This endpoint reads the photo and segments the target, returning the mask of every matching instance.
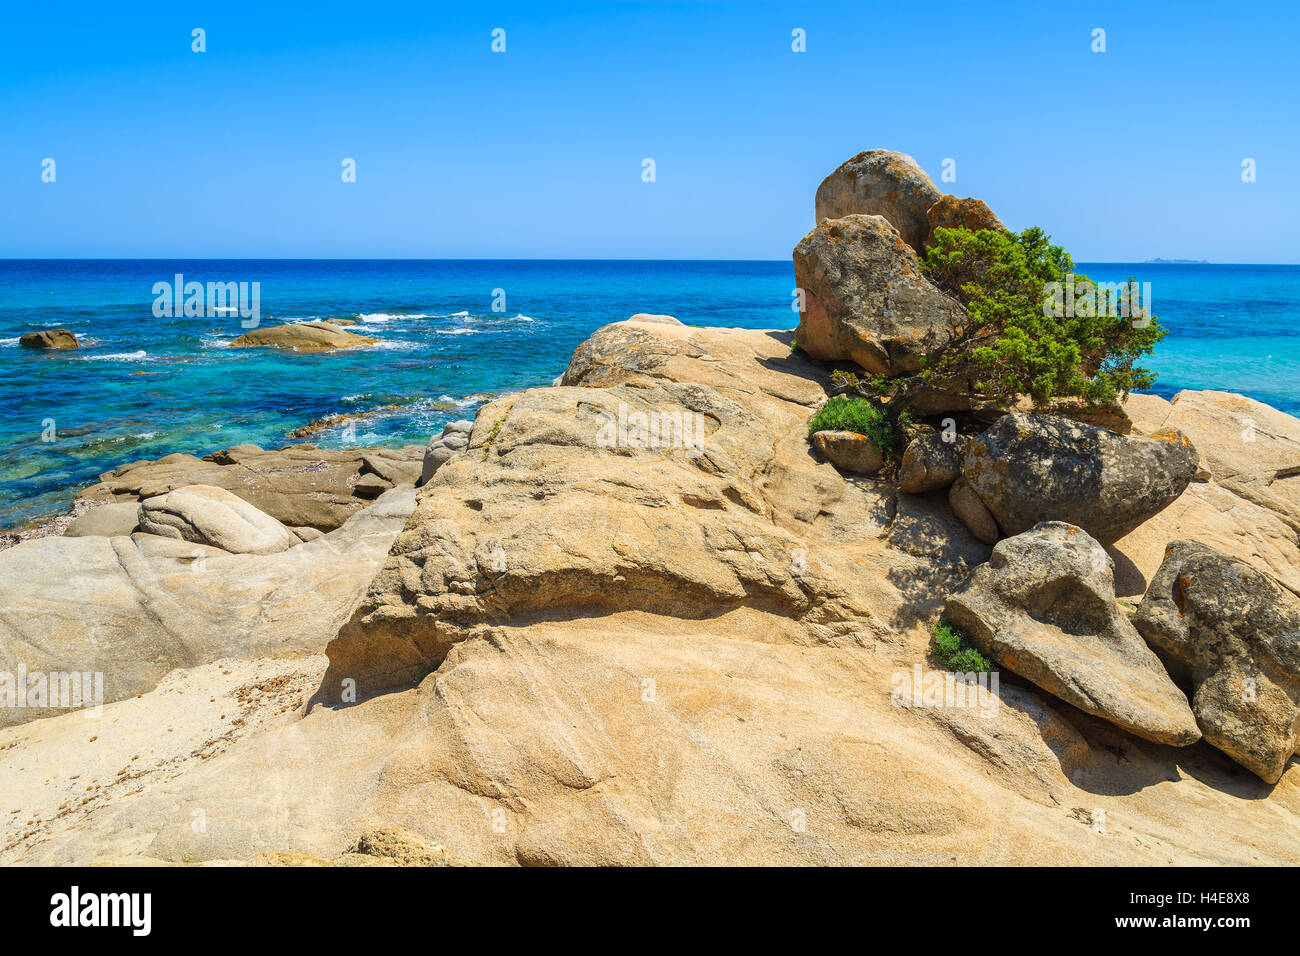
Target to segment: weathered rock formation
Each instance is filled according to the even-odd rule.
[[[1197,470],[1197,454],[1189,439],[1179,431],[1162,431],[1149,438],[1125,437],[1105,429],[1052,416],[1009,413],[968,443],[961,471],[971,490],[989,510],[1004,535],[1018,535],[1042,521],[1061,521],[1077,525],[1104,544],[1115,542],[1176,500],[1189,485]]]
[[[947,598],[945,613],[949,620],[966,633],[972,644],[995,661],[1062,700],[1138,736],[1157,743],[1183,746],[1196,742],[1201,735],[1186,699],[1117,604],[1112,583],[1113,561],[1096,541],[1076,526],[1062,522],[1046,522],[997,544],[988,563],[977,568],[963,586]]]
[[[935,202],[927,211],[928,228],[925,243],[927,247],[933,244],[935,230],[939,228],[960,228],[976,231],[987,229],[1003,230],[1006,228],[983,200],[945,195]]]
[[[794,248],[795,285],[803,291],[804,301],[795,341],[814,359],[853,361],[868,372],[893,375],[918,371],[922,357],[947,343],[966,317],[963,308],[922,276],[915,253],[890,223],[880,216],[856,215],[823,221]]]
[[[273,555],[236,554],[150,534],[110,537],[48,537],[22,543],[0,554],[0,673],[101,673],[105,702],[121,700],[150,689],[169,671],[227,657],[297,656],[319,652],[351,614],[415,503],[410,486],[392,491],[332,533]],[[8,726],[59,712],[39,706],[0,708],[0,726]]]
[[[941,432],[934,432],[917,437],[910,442],[904,452],[898,475],[899,491],[915,494],[947,488],[961,477],[961,466],[969,439],[965,436],[955,433],[947,435]]]
[[[474,423],[465,419],[448,423],[440,434],[430,439],[424,454],[421,473],[418,484],[423,485],[435,474],[439,467],[455,455],[464,451],[467,446]]]
[[[156,460],[132,462],[100,475],[100,483],[80,492],[76,498],[98,501],[139,501],[194,484],[224,488],[288,527],[310,527],[328,531],[338,527],[351,515],[367,506],[377,495],[397,485],[413,483],[418,479],[424,449],[419,446],[396,448],[320,449],[305,443],[271,451],[252,445],[238,445],[201,458],[185,454],[172,454]]]
[[[877,149],[862,152],[842,164],[822,182],[816,193],[815,212],[817,222],[856,215],[879,216],[887,220],[915,252],[920,252],[930,229],[929,209],[944,196],[912,157],[898,152]]]
[[[173,671],[155,690],[111,704],[89,734],[81,713],[33,721],[0,736],[0,790],[11,815],[0,815],[0,863],[250,860],[267,850],[340,862],[362,833],[393,825],[464,859],[493,864],[728,863],[1022,863],[1300,863],[1300,786],[1293,772],[1271,787],[1200,744],[1176,750],[1147,742],[1006,674],[992,710],[894,706],[892,683],[925,662],[930,629],[947,595],[988,552],[950,513],[942,491],[897,495],[892,483],[840,472],[809,449],[805,423],[832,386],[821,367],[790,351],[788,334],[636,322],[607,327],[578,348],[559,388],[532,390],[481,409],[467,451],[438,469],[366,597],[324,659],[237,660]],[[1209,512],[1183,507],[1199,489],[1237,502],[1217,518],[1243,544],[1269,513],[1204,481],[1118,544],[1135,565],[1156,564],[1184,518],[1211,529]],[[320,541],[267,557],[223,556],[225,562],[293,561]],[[341,675],[368,678],[355,705],[342,696]],[[1102,835],[1080,819],[1102,809],[1118,824]],[[44,613],[33,597],[5,620]],[[206,830],[192,827],[194,807],[205,809]],[[1138,536],[1159,524],[1159,542]]]
[[[144,499],[139,506],[139,532],[210,546],[235,554],[271,554],[283,551],[299,543],[300,539],[281,523],[230,492],[214,486],[189,485],[158,496]]]
[[[1300,600],[1245,562],[1190,540],[1172,541],[1134,620],[1139,631],[1170,665],[1171,672],[1194,688],[1192,706],[1205,740],[1271,784],[1279,780],[1291,755],[1300,751]]]

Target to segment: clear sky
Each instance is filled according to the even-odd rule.
[[[1081,262],[1187,258],[1229,262],[1300,262],[1300,5],[1294,3],[735,3],[301,3],[69,3],[6,3],[0,30],[0,257],[784,258],[813,224],[813,195],[822,178],[859,149],[882,147],[910,152],[948,192],[981,197],[1013,228],[1041,224]],[[206,30],[206,53],[191,52],[193,28]],[[791,51],[793,29],[806,30],[806,53]],[[341,180],[343,159],[356,159],[356,183]],[[491,52],[494,28],[506,30],[506,52]],[[947,158],[955,159],[956,183],[938,181]],[[644,158],[655,159],[656,182],[642,182]],[[1092,52],[1095,28],[1105,29],[1106,52]],[[41,181],[45,158],[55,159],[55,182]],[[1246,158],[1256,162],[1256,182],[1241,181]]]

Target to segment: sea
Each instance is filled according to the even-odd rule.
[[[566,367],[574,349],[598,327],[640,312],[670,314],[691,325],[791,329],[796,325],[791,261],[465,260],[205,260],[0,260],[0,528],[10,529],[65,511],[76,492],[123,463],[181,452],[200,455],[245,442],[272,448],[296,442],[288,433],[314,420],[347,413],[376,412],[323,430],[307,439],[322,447],[423,444],[448,421],[469,417],[494,396],[551,383]],[[1160,376],[1153,391],[1168,397],[1183,388],[1233,390],[1300,416],[1300,266],[1149,263],[1077,263],[1076,269],[1101,282],[1150,282],[1150,305],[1169,333],[1146,364]],[[258,291],[258,325],[347,318],[358,323],[352,331],[379,339],[373,348],[315,354],[227,347],[251,322],[234,309],[187,316],[183,308],[167,307],[178,278],[185,283],[247,283]],[[37,351],[18,346],[24,332],[67,327],[84,343],[74,351]]]

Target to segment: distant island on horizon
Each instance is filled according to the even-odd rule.
[[[1178,259],[1155,258],[1143,261],[1146,264],[1210,264],[1209,260]]]

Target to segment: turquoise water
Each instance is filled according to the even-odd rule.
[[[270,447],[291,442],[286,433],[315,418],[398,405],[355,425],[358,445],[422,443],[448,420],[471,416],[482,403],[503,392],[547,384],[565,368],[573,350],[597,327],[639,312],[664,312],[697,325],[792,328],[798,320],[790,308],[793,272],[790,262],[493,261],[0,260],[0,483],[0,528],[63,511],[74,493],[120,463],[182,451],[200,455],[246,441]],[[1155,311],[1171,331],[1151,363],[1161,376],[1157,391],[1167,395],[1183,387],[1236,390],[1295,414],[1300,408],[1300,267],[1079,264],[1094,280],[1121,281],[1132,275],[1151,283]],[[266,349],[228,349],[225,344],[244,331],[237,315],[155,318],[153,286],[178,274],[199,282],[259,282],[262,325],[318,318],[357,318],[358,331],[382,340],[374,349],[309,355]],[[29,330],[71,328],[86,345],[77,351],[46,353],[19,348],[18,337]],[[309,439],[322,446],[343,446],[348,438],[339,426]]]

